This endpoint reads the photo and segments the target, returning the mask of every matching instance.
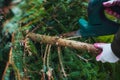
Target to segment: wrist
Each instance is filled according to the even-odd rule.
[[[109,48],[110,46],[110,53],[111,51],[110,55],[113,57],[111,58],[114,58],[117,62],[119,59],[115,54],[112,49],[112,45],[111,47],[112,44],[110,44]]]

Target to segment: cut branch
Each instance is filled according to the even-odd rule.
[[[75,49],[86,50],[93,53],[99,53],[100,51],[100,50],[96,48],[91,44],[86,43],[72,40],[68,40],[53,36],[49,36],[32,33],[29,33],[27,36],[33,40],[33,41],[45,43],[59,46],[63,46],[73,48]]]

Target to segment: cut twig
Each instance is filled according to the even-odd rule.
[[[48,77],[48,80],[51,80],[52,78],[52,70],[54,69],[50,68],[50,61],[49,63],[50,58],[49,60],[50,56],[51,45],[49,45],[48,48],[47,54],[48,52],[47,57],[47,67],[48,71],[46,72]]]
[[[43,62],[44,67],[46,65],[46,61],[47,53],[49,46],[48,44],[47,44],[44,55]]]
[[[46,67],[46,59],[49,46],[49,44],[47,44],[44,55],[43,62],[43,67],[42,71],[43,79],[45,79],[46,75],[45,77]]]
[[[91,59],[86,59],[83,57],[77,54],[76,54],[80,59],[85,61],[86,62],[87,62]]]
[[[50,44],[48,48],[47,60],[47,67],[49,70],[50,66],[49,67],[50,63],[49,65],[50,61],[49,63],[50,58],[49,60],[50,56],[50,52],[51,46]]]
[[[100,51],[100,50],[94,47],[94,45],[82,42],[72,40],[68,40],[57,37],[42,35],[33,33],[29,33],[27,36],[33,40],[33,41],[45,43],[53,45],[61,46],[68,47],[76,49],[79,49],[84,51],[87,50],[89,52],[95,53],[99,53]]]
[[[59,46],[58,49],[58,56],[60,64],[62,71],[63,74],[66,79],[67,75],[65,71],[64,66],[62,62],[61,55],[61,50]]]
[[[11,47],[9,54],[9,59],[7,63],[6,62],[6,66],[2,76],[2,80],[4,80],[4,78],[6,74],[6,72],[10,64],[11,64],[11,59],[12,49]]]
[[[69,32],[61,34],[60,37],[68,37],[79,36],[75,33],[77,33],[77,29],[76,31]],[[80,35],[79,37],[81,37]]]
[[[13,52],[13,47],[11,47],[10,50],[8,60],[6,64],[6,66],[2,76],[2,80],[4,80],[7,70],[10,66],[11,65],[15,73],[15,76],[17,80],[22,80],[20,78],[20,74],[17,68],[14,63],[13,59],[12,55],[13,57],[12,50]],[[12,39],[11,40],[13,44],[14,41],[14,32],[12,35]]]

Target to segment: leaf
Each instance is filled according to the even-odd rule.
[[[37,50],[33,42],[29,39],[27,42],[28,50],[30,50],[31,53],[36,55],[37,54]]]
[[[80,71],[73,71],[75,72],[72,72],[68,75],[72,78],[76,78],[80,77]]]

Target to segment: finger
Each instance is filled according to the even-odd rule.
[[[101,53],[96,57],[96,61],[100,61],[101,57]]]
[[[102,4],[106,7],[111,7],[113,4],[114,0],[110,0],[110,1],[105,2]]]
[[[120,18],[120,15],[116,15],[117,18]]]

